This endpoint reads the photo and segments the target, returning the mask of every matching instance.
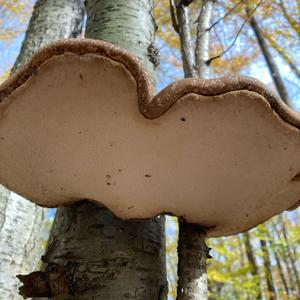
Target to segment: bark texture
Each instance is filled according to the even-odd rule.
[[[152,220],[138,221],[124,221],[119,219],[103,206],[87,201],[83,201],[68,207],[58,209],[52,234],[52,238],[46,254],[43,258],[45,265],[45,272],[33,273],[25,277],[20,278],[24,283],[21,292],[24,296],[47,297],[60,300],[69,299],[78,299],[82,300],[99,299],[111,300],[120,299],[165,300],[167,296],[165,253],[164,218],[160,217]],[[154,46],[155,24],[152,16],[153,4],[151,0],[129,1],[115,1],[103,0],[101,1],[86,1],[87,17],[86,37],[105,40],[121,46],[137,56],[144,62],[149,73],[153,73],[155,67],[157,54]],[[35,289],[30,288],[35,283]]]
[[[40,256],[43,253],[41,229],[43,225],[45,209],[39,207],[32,203],[0,186],[0,299],[7,299],[11,300],[22,299],[18,294],[18,289],[19,283],[16,277],[17,274],[30,272],[37,268]],[[12,72],[28,61],[34,51],[49,42],[63,38],[75,36],[81,32],[81,28],[84,10],[82,3],[78,0],[38,0],[35,5],[32,17],[31,17],[22,48],[13,68]]]
[[[200,78],[209,78],[209,56],[210,34],[209,30],[210,26],[210,23],[212,15],[214,3],[216,1],[210,0],[204,0],[202,6],[198,20],[197,29],[197,36],[195,54],[195,58],[197,71]]]
[[[81,34],[84,11],[82,0],[38,0],[35,5],[33,12],[20,53],[13,67],[12,72],[13,72],[19,67],[26,63],[36,50],[45,45],[56,40],[72,37],[76,37]]]
[[[205,232],[198,226],[191,224],[181,222],[179,225],[178,259],[178,274],[177,299],[180,300],[205,300],[208,296],[207,285],[206,262],[209,250],[205,243]]]
[[[277,90],[279,94],[282,99],[286,104],[291,105],[288,95],[288,93],[286,89],[282,78],[272,55],[266,42],[257,22],[255,17],[253,15],[250,19],[250,24],[256,37],[259,46],[261,50],[265,60],[271,76],[273,80]]]
[[[44,215],[44,210],[22,198],[16,194],[9,191],[0,185],[0,273],[0,299],[7,299],[12,300],[23,299],[18,294],[18,289],[19,283],[16,277],[17,274],[23,272],[30,272],[36,268],[41,254],[43,252],[40,231],[43,223]]]
[[[164,260],[164,218],[160,217],[150,221],[123,221],[116,217],[104,207],[88,201],[83,201],[72,206],[64,208],[58,210],[55,221],[49,248],[43,259],[46,264],[46,273],[34,273],[22,289],[23,294],[37,297],[46,296],[52,299],[78,299],[82,300],[97,299],[138,299],[143,300],[166,299],[165,273],[161,265]],[[36,286],[35,296],[31,288],[32,284]]]
[[[106,0],[87,0],[86,3],[87,16],[86,37],[107,41],[117,45],[127,50],[139,58],[145,66],[150,75],[154,80],[154,71],[159,63],[158,50],[154,44],[154,40],[156,28],[156,24],[153,15],[153,0],[130,0],[132,1],[116,0],[112,1]]]
[[[188,9],[188,4],[185,4],[177,0],[173,6],[176,11],[176,15],[178,24],[174,27],[177,31],[180,37],[181,51],[183,67],[185,78],[192,77],[197,77],[195,66],[194,48],[193,47],[190,29],[190,25]],[[172,6],[172,0],[171,3]]]

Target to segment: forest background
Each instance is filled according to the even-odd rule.
[[[252,230],[235,236],[208,240],[208,244],[212,249],[211,258],[208,263],[208,272],[210,299],[300,299],[300,208],[289,212],[285,212]],[[272,89],[278,92],[254,32],[249,16],[245,11],[244,1],[219,1],[215,3],[210,24],[210,78],[233,74],[252,76],[262,81]],[[267,1],[250,1],[255,11],[253,15],[258,25],[265,42],[282,78],[287,94],[286,102],[296,110],[300,111],[300,48],[299,44],[300,30],[300,3],[296,1],[265,0]],[[35,1],[0,0],[0,82],[6,79],[19,52],[32,9]],[[164,0],[155,2],[155,14],[158,30],[156,45],[160,51],[160,63],[157,76],[157,89],[159,90],[176,79],[184,77],[181,57],[179,37],[174,28],[170,12],[170,0]],[[176,288],[177,256],[176,252],[178,227],[176,219],[169,217],[167,221],[167,260],[169,287],[169,299],[176,299]],[[197,20],[201,9],[202,1],[195,0],[187,6],[192,40],[197,36]],[[45,222],[45,247],[47,243],[47,232],[51,226],[53,211],[49,210]]]

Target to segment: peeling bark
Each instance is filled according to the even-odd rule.
[[[18,290],[19,282],[15,276],[19,273],[24,273],[33,271],[37,266],[40,256],[43,251],[40,231],[44,220],[44,209],[41,208],[15,194],[0,186],[0,206],[1,204],[0,224],[0,299],[6,299],[13,300],[22,299],[18,294]]]
[[[166,299],[165,273],[164,268],[161,264],[164,260],[164,217],[146,221],[124,221],[118,218],[103,206],[86,201],[82,201],[69,207],[58,209],[52,233],[52,238],[47,252],[43,257],[46,267],[45,272],[40,272],[22,277],[25,286],[21,290],[25,296],[33,296],[31,286],[34,282],[37,288],[34,292],[36,297],[51,297],[51,299],[79,299],[83,300],[98,299],[126,299],[155,300]]]
[[[41,235],[43,226],[45,209],[39,207],[32,203],[0,186],[0,276],[0,298],[12,300],[23,299],[18,294],[18,289],[19,283],[16,277],[17,274],[31,272],[37,268],[39,259],[44,250],[42,246],[42,237]],[[80,0],[38,0],[35,5],[32,17],[31,17],[22,48],[13,68],[12,72],[27,62],[33,53],[39,48],[49,42],[63,38],[77,35],[81,30],[84,8]]]

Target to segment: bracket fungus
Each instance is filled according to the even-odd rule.
[[[102,203],[123,219],[149,218],[164,212],[183,217],[187,222],[198,224],[208,229],[207,236],[224,236],[244,231],[295,205],[300,200],[300,115],[290,109],[266,87],[255,79],[243,77],[231,77],[207,80],[197,79],[185,79],[172,83],[155,96],[146,73],[138,60],[126,51],[107,42],[84,39],[70,39],[51,44],[38,51],[30,61],[0,86],[0,183],[37,204],[48,207],[66,205],[82,199],[88,199]]]

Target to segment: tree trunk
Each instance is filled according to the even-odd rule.
[[[276,299],[276,295],[274,282],[273,280],[271,267],[271,263],[268,250],[267,247],[267,242],[263,239],[261,239],[259,240],[262,253],[263,262],[265,274],[265,276],[267,284],[267,290],[268,294],[267,295],[267,299],[274,300]]]
[[[208,254],[208,249],[205,243],[205,233],[199,226],[191,224],[180,222],[179,227],[178,254],[178,276],[177,299],[180,300],[203,300],[208,299],[206,266],[206,261]]]
[[[262,296],[261,292],[260,279],[258,267],[256,262],[254,253],[250,240],[250,234],[247,232],[243,234],[243,238],[245,246],[247,258],[250,265],[251,270],[251,274],[253,279],[257,284],[258,291],[257,289],[256,293],[256,299],[263,299]]]
[[[197,76],[195,65],[195,61],[193,45],[191,36],[189,18],[188,5],[181,1],[171,0],[170,2],[171,14],[173,22],[173,26],[176,31],[179,35],[180,40],[182,61],[184,73],[185,78],[193,77]]]
[[[276,247],[274,243],[273,239],[271,235],[268,227],[266,225],[266,230],[267,238],[269,239],[273,254],[275,258],[276,264],[278,268],[279,275],[285,291],[286,294],[289,298],[291,295],[290,290],[288,286],[288,283],[285,277],[284,271],[283,269],[281,260],[276,250]]]
[[[278,218],[281,224],[283,237],[285,242],[285,252],[287,253],[287,257],[288,257],[292,268],[293,274],[294,279],[295,277],[295,289],[300,295],[300,278],[299,273],[297,269],[295,261],[297,256],[297,255],[293,249],[291,245],[290,247],[290,243],[288,239],[287,230],[285,225],[285,221],[282,216],[283,215],[279,215]]]
[[[283,101],[287,104],[290,105],[290,103],[287,90],[286,90],[285,86],[275,62],[271,53],[267,45],[262,33],[256,20],[254,16],[253,15],[250,19],[250,23],[251,27],[252,28],[257,39],[258,44],[261,50],[265,60],[271,76],[278,92]],[[248,9],[247,12],[249,13]]]
[[[153,0],[133,0],[129,1],[121,0],[116,0],[112,1],[106,0],[87,0],[86,3],[87,16],[86,37],[108,41],[125,49],[132,53],[142,61],[152,80],[155,81],[154,72],[159,63],[158,49],[154,45],[156,29],[156,25],[153,13]]]
[[[279,242],[277,246],[278,246],[276,250],[278,255],[280,255],[280,258],[283,262],[286,270],[286,273],[288,280],[290,288],[292,291],[293,292],[297,290],[296,287],[295,279],[293,275],[293,273],[288,260],[288,256],[285,250],[285,248],[282,242],[280,242],[282,239],[281,235],[274,221],[272,221],[272,230],[275,234],[274,236],[274,240],[276,240]]]
[[[205,242],[205,228],[192,224],[188,224],[179,220],[178,258],[178,275],[177,300],[203,300],[208,299],[207,274],[206,261],[209,256],[209,250]],[[187,10],[182,3],[176,6],[177,13],[179,34],[181,42],[183,66],[185,77],[195,76],[197,75],[201,78],[209,78],[209,66],[207,62],[209,59],[209,30],[210,23],[214,1],[210,0],[204,0],[198,20],[196,45],[195,52],[195,58],[197,74],[194,71],[194,59],[186,48],[190,42],[187,14]],[[182,1],[177,1],[181,3]]]
[[[27,62],[35,51],[40,48],[53,41],[72,37],[76,37],[82,33],[82,24],[84,13],[84,7],[81,0],[38,0],[35,5],[33,12],[20,53],[13,67],[12,72]]]
[[[198,20],[197,29],[197,36],[195,54],[195,58],[197,71],[200,78],[209,78],[210,73],[209,68],[208,60],[209,62],[210,33],[209,31],[213,8],[215,0],[204,0],[202,6]]]
[[[35,296],[49,296],[56,300],[73,299],[87,300],[94,299],[114,300],[118,299],[165,300],[167,296],[165,253],[164,217],[141,221],[123,221],[103,206],[86,201],[82,201],[69,207],[58,209],[54,224],[51,241],[46,254],[43,258],[45,265],[45,271],[30,275],[20,279],[25,283],[21,293],[31,296],[30,284],[40,281],[41,285],[46,283],[47,289],[43,289],[39,285],[35,290]],[[105,40],[127,49],[143,61],[149,73],[153,74],[157,59],[154,44],[155,26],[152,14],[153,4],[151,0],[135,0],[131,1],[121,0],[112,1],[108,0],[92,1],[86,1],[87,18],[86,37]]]
[[[40,257],[44,250],[42,244],[42,236],[41,236],[44,219],[45,209],[41,208],[0,186],[0,294],[0,298],[9,300],[22,299],[17,292],[19,284],[15,274],[32,272],[37,267]],[[84,8],[80,0],[38,0],[35,5],[32,17],[31,17],[24,41],[19,55],[12,70],[12,73],[19,67],[27,62],[33,53],[42,46],[52,41],[72,36],[78,35],[81,31]]]

